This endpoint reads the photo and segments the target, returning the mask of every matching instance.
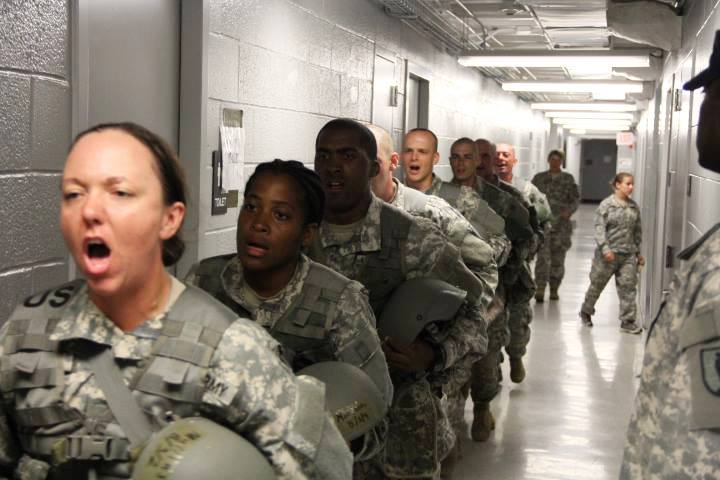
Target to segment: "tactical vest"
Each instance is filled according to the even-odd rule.
[[[375,252],[367,256],[367,261],[363,271],[356,280],[363,284],[369,292],[369,301],[375,316],[379,316],[395,288],[405,281],[406,277],[402,264],[402,257],[401,242],[407,239],[413,220],[409,214],[389,205],[383,204],[381,212],[381,248],[379,252]]]
[[[110,432],[117,432],[116,421],[105,402],[89,402],[84,414],[63,402],[65,376],[63,354],[72,354],[72,363],[79,362],[97,345],[79,338],[60,342],[49,339],[51,335],[81,289],[84,281],[75,281],[31,297],[16,308],[10,319],[4,343],[4,354],[0,360],[0,385],[24,453],[52,465],[51,474],[63,478],[74,478],[93,464],[102,478],[128,478],[131,474],[129,440]],[[138,370],[129,385],[134,397],[148,417],[153,428],[158,430],[174,418],[198,415],[204,393],[210,388],[207,372],[212,357],[225,331],[237,318],[233,313],[195,288],[187,286],[167,314],[161,331],[144,328],[142,335],[156,338],[150,356],[137,363]]]
[[[446,182],[442,182],[437,190],[434,194],[439,197],[447,201],[451,206],[456,207],[459,198],[461,193],[461,189],[460,186],[450,183]]]
[[[283,346],[286,359],[295,372],[318,362],[338,360],[326,337],[332,326],[331,321],[334,316],[341,295],[351,280],[316,262],[310,261],[310,266],[301,291],[295,298],[282,315],[268,331]],[[202,261],[195,272],[200,277],[199,286],[210,293],[240,315],[252,318],[252,314],[230,296],[222,280],[227,264],[235,255],[231,254],[211,258]],[[362,364],[365,358],[355,358],[355,351],[342,352],[348,357],[340,359],[353,364]]]
[[[404,210],[410,212],[423,212],[427,204],[428,199],[428,195],[414,189],[405,187],[403,191],[404,198],[403,196],[404,204],[400,207]]]

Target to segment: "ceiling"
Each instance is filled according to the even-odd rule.
[[[662,56],[662,51],[649,45],[627,40],[616,36],[607,24],[608,0],[376,0],[383,4],[388,14],[400,18],[409,26],[429,38],[452,54],[457,55],[474,51],[490,50],[494,51],[588,49],[595,50],[638,49],[651,52],[655,56]],[[532,80],[625,79],[618,75],[599,75],[595,72],[572,71],[565,68],[513,68],[477,68],[484,74],[501,82],[511,80]],[[543,93],[515,92],[518,96],[528,101],[550,101],[555,102],[592,101],[592,94]],[[669,0],[646,0],[645,4],[658,8],[676,7],[684,2]],[[618,3],[631,3],[639,0],[614,0]],[[643,79],[654,78],[652,73]]]

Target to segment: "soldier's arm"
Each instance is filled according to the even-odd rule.
[[[8,415],[8,407],[6,400],[0,391],[0,478],[11,478],[19,460],[20,455],[19,448],[19,443],[11,427]],[[4,356],[4,349],[5,337],[10,324],[7,320],[0,331],[0,357]]]
[[[388,369],[386,359],[381,347],[381,343],[375,328],[375,318],[369,305],[367,295],[361,284],[352,281],[341,294],[329,334],[329,339],[336,357],[341,361],[352,364],[364,370],[376,385],[389,405],[392,400],[393,388]]]
[[[276,341],[260,327],[248,320],[239,319],[226,330],[211,362],[206,379],[208,387],[203,397],[203,403],[234,429],[254,444],[268,459],[281,479],[350,479],[352,470],[352,455],[341,435],[326,412],[324,386],[318,381],[305,376],[296,377],[279,357]]]
[[[569,182],[570,184],[568,189],[569,191],[569,196],[568,207],[571,214],[576,212],[579,206],[580,200],[578,186],[575,181],[573,176],[569,173]]]
[[[442,333],[442,340],[438,343],[443,352],[441,361],[436,360],[433,370],[440,371],[450,368],[456,363],[461,360],[473,361],[478,360],[487,352],[488,343],[487,322],[484,311],[478,304],[466,300],[461,307],[455,317]]]
[[[484,286],[480,300],[480,305],[484,307],[488,307],[491,301],[498,283],[498,267],[495,260],[496,251],[478,236],[472,233],[468,233],[460,244],[460,250],[462,259],[466,266],[480,279]],[[500,238],[498,247],[502,249],[497,254],[501,258],[505,253],[507,245]]]
[[[634,232],[634,239],[636,248],[638,254],[641,250],[642,236],[642,229],[640,212],[638,207],[638,218],[635,224]]]
[[[607,210],[604,204],[601,204],[596,211],[594,221],[595,239],[596,243],[601,250],[603,255],[604,255],[611,251],[607,243],[606,224],[606,216]]]

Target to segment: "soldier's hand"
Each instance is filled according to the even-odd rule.
[[[605,262],[610,263],[614,261],[615,260],[615,256],[614,252],[610,251],[602,256]]]
[[[646,262],[645,263],[645,259],[642,255],[638,255],[637,258],[637,262],[640,267],[644,266]]]
[[[571,214],[570,210],[566,209],[561,209],[560,214],[560,216],[564,219],[569,220],[571,216]]]
[[[407,346],[397,344],[393,339],[388,337],[382,346],[389,366],[397,370],[408,373],[422,372],[428,370],[433,364],[435,360],[435,354],[431,346],[424,341],[418,340]]]

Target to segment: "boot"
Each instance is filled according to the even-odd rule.
[[[510,376],[511,380],[515,383],[520,383],[524,380],[526,373],[521,357],[510,357],[510,368],[511,366]]]
[[[550,290],[550,294],[549,299],[552,300],[559,300],[558,289],[559,291],[559,286],[555,286],[551,285]]]
[[[487,441],[491,433],[495,428],[495,421],[493,416],[489,409],[489,403],[479,403],[474,406],[474,413],[473,423],[471,429],[471,436],[473,441],[479,442],[483,442]]]
[[[579,316],[580,316],[582,324],[588,327],[592,327],[593,323],[590,315],[584,312],[580,312]]]
[[[544,287],[537,287],[535,295],[535,299],[537,303],[543,303],[544,301],[544,294],[545,290]]]

